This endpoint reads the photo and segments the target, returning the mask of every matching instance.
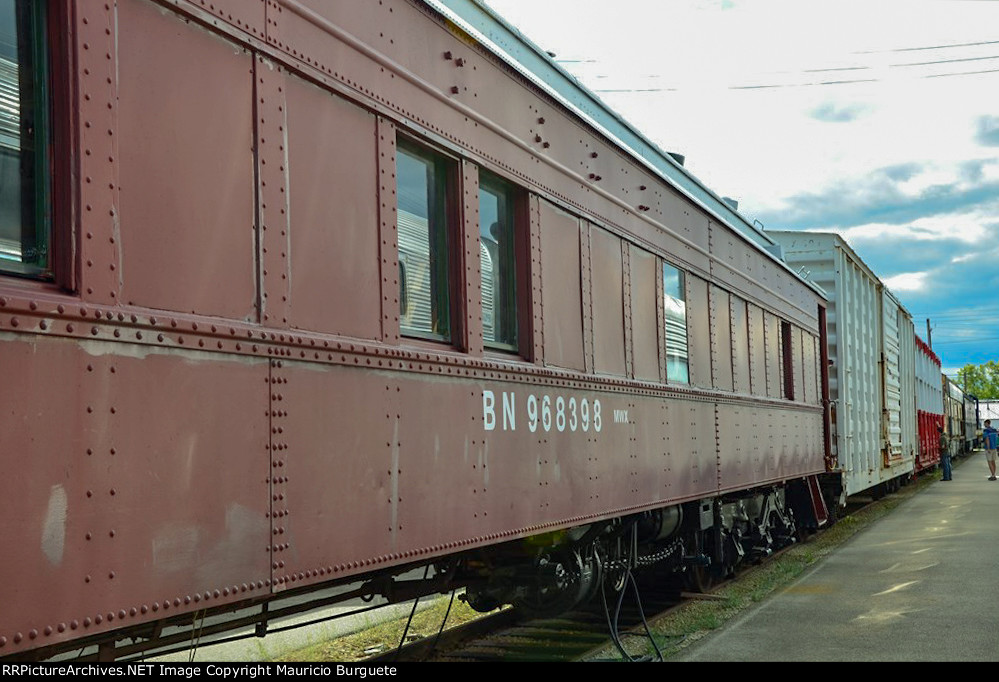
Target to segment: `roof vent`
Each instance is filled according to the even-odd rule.
[[[685,156],[681,154],[672,152],[667,152],[670,157],[680,166],[684,166]]]
[[[732,208],[732,210],[737,211],[738,209],[738,200],[728,197],[722,197],[722,200]]]

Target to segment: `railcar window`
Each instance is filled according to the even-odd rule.
[[[450,315],[447,194],[451,164],[443,157],[400,139],[398,145],[397,167],[398,233],[400,272],[400,328],[403,335],[443,341],[450,341]]]
[[[44,43],[44,3],[27,0],[0,0],[0,272],[40,277],[48,276],[50,266],[47,188],[47,148],[45,134],[47,128],[46,83],[46,47]]]
[[[784,374],[784,397],[788,400],[795,400],[794,385],[794,359],[793,354],[792,331],[791,326],[789,322],[781,321],[781,334]]]
[[[480,245],[483,335],[485,346],[507,350],[518,350],[516,296],[516,270],[514,240],[514,194],[511,186],[492,176],[483,173],[480,177],[479,212],[480,218]]]
[[[684,273],[671,265],[663,263],[663,279],[667,373],[667,381],[671,383],[689,383],[688,364],[688,338],[687,334]]]

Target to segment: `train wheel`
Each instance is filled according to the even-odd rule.
[[[713,588],[716,583],[716,579],[711,570],[711,566],[704,566],[698,565],[690,568],[687,573],[688,579],[688,589],[693,592],[700,593],[707,593]]]

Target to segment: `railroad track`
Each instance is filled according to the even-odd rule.
[[[550,618],[529,618],[514,608],[502,611],[444,632],[435,647],[434,638],[429,637],[372,658],[369,662],[414,661],[440,661],[489,662],[508,661],[537,662],[577,660],[611,643],[608,628],[608,618],[597,598],[594,604]],[[647,619],[657,616],[680,602],[680,594],[676,589],[644,587],[642,591],[642,605]],[[625,600],[618,618],[619,631],[630,632],[641,625],[642,615],[633,600]],[[613,613],[615,603],[608,606]]]

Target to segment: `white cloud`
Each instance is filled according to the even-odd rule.
[[[849,242],[889,238],[904,241],[920,241],[925,242],[955,240],[969,244],[975,244],[985,239],[989,233],[984,225],[995,220],[995,214],[986,214],[978,211],[962,213],[933,215],[917,219],[905,225],[878,223],[872,223],[856,226],[839,232]]]
[[[925,272],[917,273],[905,273],[884,279],[883,282],[888,288],[894,292],[917,292],[925,290],[929,273]]]

